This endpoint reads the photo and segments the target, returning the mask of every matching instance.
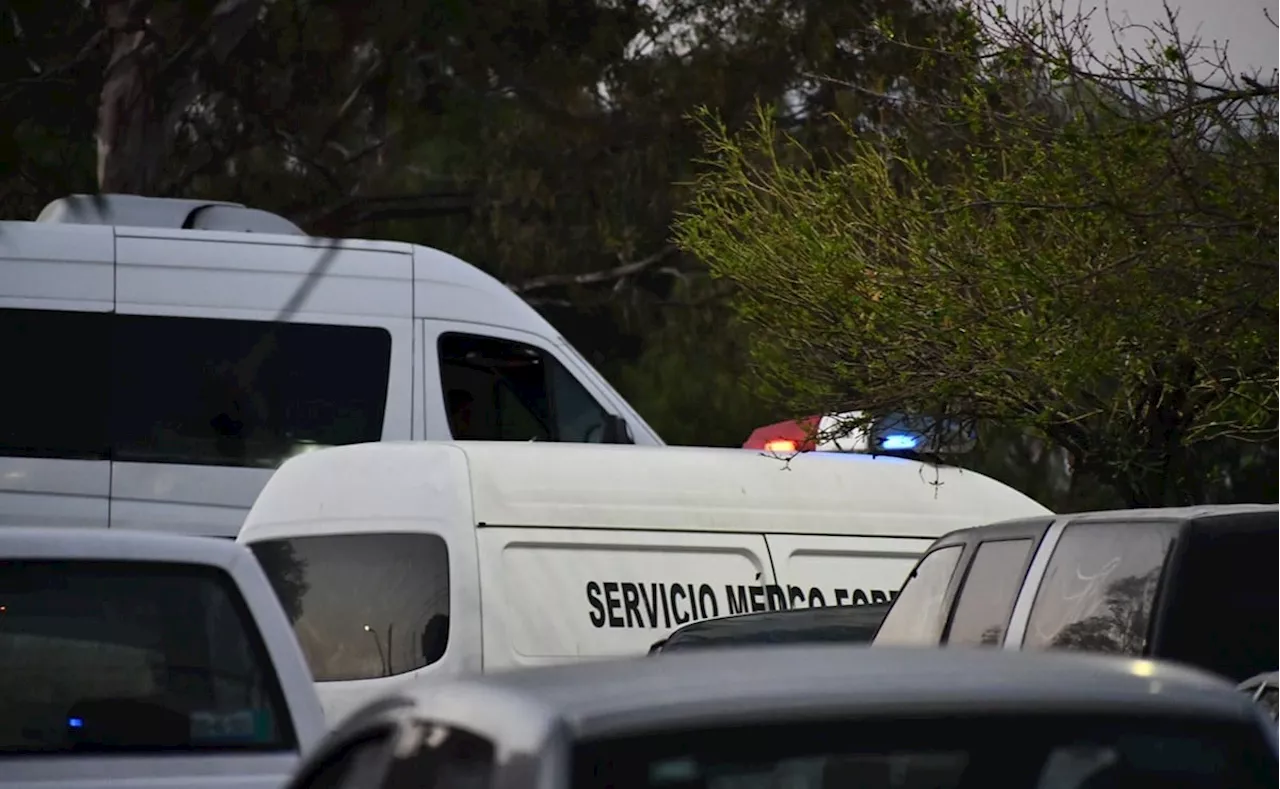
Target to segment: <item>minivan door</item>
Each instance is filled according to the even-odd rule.
[[[279,464],[295,454],[330,445],[411,438],[412,268],[407,246],[366,242],[319,242],[246,234],[118,228],[115,321],[113,336],[112,526],[234,537],[258,493]]]

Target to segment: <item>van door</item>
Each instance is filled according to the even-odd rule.
[[[110,227],[5,223],[0,233],[0,382],[0,525],[49,525],[103,527],[108,526],[110,481],[108,420],[110,322],[114,301],[114,247]]]
[[[820,607],[888,602],[892,600],[919,558],[934,541],[929,539],[881,537],[859,537],[777,534],[768,534],[766,540],[780,586],[785,590],[786,608]]]
[[[119,228],[117,241],[116,322],[113,339],[112,526],[235,537],[246,513],[276,466],[292,455],[324,446],[411,437],[412,307],[411,257],[402,245],[342,241],[335,247],[326,242],[246,234]]]
[[[427,437],[431,439],[596,442],[604,440],[608,415],[627,414],[629,410],[575,371],[576,365],[566,360],[549,340],[532,334],[486,325],[424,319],[423,366]]]
[[[645,654],[651,644],[688,622],[738,613],[767,610],[783,596],[775,583],[763,536],[753,534],[498,527],[481,526],[478,531],[485,671],[516,665],[533,665],[603,657]]]

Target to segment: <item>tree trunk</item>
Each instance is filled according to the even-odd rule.
[[[161,60],[159,44],[147,27],[152,0],[103,0],[111,51],[100,100],[98,123],[98,181],[100,192],[149,194],[158,181],[166,152],[163,126],[164,108],[158,105],[160,94],[157,83]]]

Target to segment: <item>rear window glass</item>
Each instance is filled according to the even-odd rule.
[[[1014,602],[1023,582],[1033,541],[1029,539],[1011,539],[981,542],[966,574],[953,615],[947,640],[949,645],[975,645],[992,646],[1001,644]]]
[[[220,750],[283,750],[293,748],[295,741],[272,666],[234,583],[219,570],[195,565],[128,562],[64,561],[0,561],[0,753]]]
[[[945,594],[962,551],[962,546],[954,545],[937,549],[926,555],[907,579],[875,636],[874,644],[936,644],[940,638]]]
[[[448,642],[450,602],[448,554],[444,540],[437,535],[417,533],[364,533],[356,534],[310,536],[259,542],[250,545],[293,623],[295,633],[316,681],[359,680],[397,675],[429,665],[442,658]]]
[[[1256,727],[1183,722],[1166,724],[1150,718],[1059,717],[1046,715],[931,717],[917,713],[909,718],[843,720],[703,729],[583,743],[574,750],[573,789],[695,789],[889,789],[893,787],[1034,787],[1038,789],[1098,789],[1102,787],[1175,787],[1179,789],[1259,789],[1276,785],[1276,759]]]

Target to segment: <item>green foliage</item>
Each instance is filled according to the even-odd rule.
[[[947,412],[1030,431],[1068,452],[1075,470],[1114,485],[1129,503],[1188,503],[1220,497],[1208,448],[1236,442],[1275,443],[1277,422],[1277,147],[1274,81],[1207,89],[1188,79],[1186,44],[1173,59],[1153,44],[1158,57],[1090,70],[1034,17],[1020,17],[989,41],[945,101],[918,104],[917,110],[949,135],[922,140],[848,126],[847,150],[828,166],[811,167],[807,151],[763,110],[750,130],[735,134],[704,113],[702,126],[712,168],[699,180],[691,210],[676,223],[679,244],[739,287],[736,307],[753,329],[753,356],[768,391],[797,414],[850,409]],[[974,49],[939,54],[967,61]]]

